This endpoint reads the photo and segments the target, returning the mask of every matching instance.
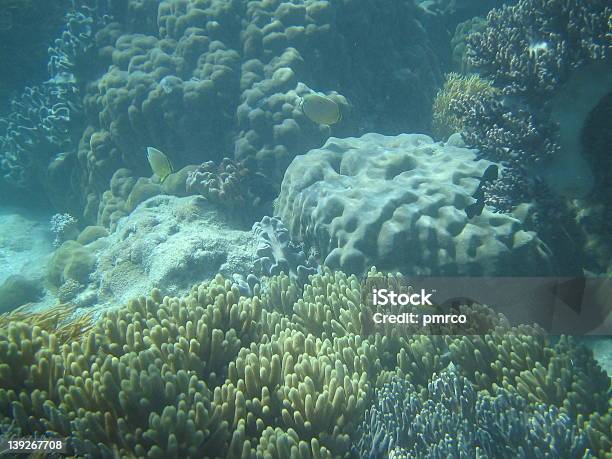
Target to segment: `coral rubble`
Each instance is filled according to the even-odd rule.
[[[119,220],[109,234],[101,227],[86,228],[78,238],[88,242],[82,246],[96,256],[95,268],[87,278],[78,281],[86,287],[78,299],[88,304],[116,304],[146,292],[157,285],[165,293],[179,294],[186,291],[196,282],[212,279],[219,272],[229,277],[234,274],[247,275],[256,258],[257,239],[241,221],[225,214],[212,203],[199,196],[179,197],[160,195],[146,199],[125,218]]]

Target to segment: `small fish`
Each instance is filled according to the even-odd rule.
[[[473,218],[473,217],[481,215],[484,208],[485,202],[484,204],[484,199],[481,199],[472,204],[471,204],[465,208],[465,211],[468,218],[469,219]]]
[[[468,219],[481,215],[484,208],[485,202],[484,189],[483,187],[485,183],[490,182],[497,180],[498,176],[498,166],[494,165],[490,165],[484,172],[478,187],[472,196],[476,201],[476,202],[466,207],[465,210]]]
[[[483,187],[479,186],[475,192],[472,196],[472,197],[478,201],[480,200],[484,200],[484,198],[485,196]]]
[[[300,101],[299,106],[303,113],[311,120],[316,123],[330,126],[340,121],[342,117],[339,105],[333,100],[325,96],[313,93],[304,96]]]
[[[160,183],[163,183],[166,178],[173,172],[173,168],[171,163],[167,156],[159,150],[153,147],[147,147],[147,157],[152,170],[154,174],[160,178]]]
[[[487,168],[484,172],[482,177],[482,181],[481,183],[497,180],[498,176],[498,166],[496,165],[491,165],[487,167]]]

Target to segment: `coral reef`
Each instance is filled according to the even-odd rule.
[[[317,263],[313,256],[306,256],[302,248],[292,242],[289,236],[289,231],[279,218],[264,216],[261,221],[254,224],[252,229],[258,240],[257,255],[258,259],[254,262],[254,271],[256,275],[275,276],[283,272],[289,276],[292,282],[303,285],[308,281],[308,276],[317,272]]]
[[[448,73],[444,85],[436,95],[433,104],[432,110],[433,114],[432,129],[437,137],[443,139],[447,139],[451,134],[464,131],[465,127],[465,121],[461,113],[453,110],[455,102],[464,98],[474,98],[479,99],[487,97],[491,97],[497,92],[490,82],[481,78],[476,75],[465,76],[455,73]]]
[[[251,167],[267,172],[276,183],[281,180],[284,171],[296,152],[305,152],[322,144],[329,136],[330,130],[328,126],[316,124],[307,118],[299,108],[300,97],[310,93],[312,90],[299,81],[291,68],[297,65],[291,61],[301,59],[295,50],[289,49],[277,61],[273,61],[278,67],[269,79],[264,80],[244,91],[244,100],[237,110],[238,121],[241,129],[235,148],[235,155]],[[347,107],[348,103],[345,98],[332,93],[329,97],[343,107]]]
[[[249,2],[245,13],[249,21],[242,46],[245,60],[242,66],[241,85],[242,92],[241,103],[237,109],[239,134],[235,146],[235,157],[257,162],[260,169],[280,181],[284,170],[295,155],[320,145],[330,134],[328,127],[313,124],[297,108],[299,98],[313,90],[322,90],[340,105],[344,121],[332,131],[337,135],[348,131],[353,123],[348,98],[355,111],[359,111],[360,125],[369,130],[378,127],[387,131],[405,130],[407,125],[414,129],[427,129],[430,115],[422,109],[434,94],[436,82],[440,80],[440,65],[431,43],[421,26],[418,8],[408,3],[390,5],[387,9],[357,2],[309,1],[300,6],[289,2]],[[372,26],[374,20],[399,25],[383,29]]]
[[[160,286],[164,294],[177,294],[186,292],[194,283],[212,279],[219,272],[229,277],[235,274],[247,275],[256,258],[257,239],[240,220],[225,214],[213,204],[199,196],[179,197],[160,195],[146,200],[131,212],[129,216],[120,220],[108,236],[92,240],[86,247],[94,253],[97,261],[96,268],[89,279],[85,282],[86,288],[79,296],[78,300],[86,304],[94,303],[111,305],[124,302],[131,298],[148,292],[155,286]]]
[[[255,286],[255,296],[241,296],[238,286],[221,276],[194,287],[184,298],[165,297],[155,288],[149,297],[139,297],[118,308],[106,310],[89,332],[74,335],[75,342],[59,336],[55,326],[33,326],[16,320],[0,321],[0,423],[14,425],[24,436],[44,432],[48,435],[70,436],[69,453],[89,457],[107,456],[284,458],[293,457],[320,458],[345,457],[354,448],[368,457],[383,457],[390,450],[400,457],[427,457],[432,450],[444,458],[476,449],[490,457],[514,457],[536,451],[603,457],[610,449],[609,377],[594,363],[591,353],[564,338],[555,346],[531,327],[507,328],[500,317],[490,319],[501,325],[484,336],[388,336],[356,333],[362,293],[358,278],[329,270],[313,276],[299,296],[286,276],[270,277],[266,293]],[[325,310],[324,320],[301,320],[317,308]],[[279,300],[294,303],[295,317]]]
[[[457,44],[463,43],[467,27],[473,28],[467,37],[465,56],[470,68],[492,81],[495,90],[501,97],[494,94],[466,95],[458,94],[445,102],[446,111],[463,121],[462,134],[467,145],[479,150],[481,157],[501,163],[503,167],[497,180],[486,185],[483,190],[486,204],[500,212],[514,212],[523,203],[532,203],[533,217],[527,227],[534,229],[553,251],[560,254],[561,259],[573,266],[572,272],[586,265],[600,272],[607,270],[607,263],[601,264],[587,248],[589,241],[601,239],[592,228],[586,231],[576,228],[577,217],[571,199],[581,199],[581,207],[596,209],[602,196],[606,194],[605,155],[592,152],[602,151],[587,138],[603,138],[606,98],[612,89],[609,37],[611,8],[603,1],[588,2],[545,0],[519,0],[516,4],[503,6],[491,11],[484,23],[477,21],[457,29]],[[550,221],[561,222],[551,226]]]
[[[514,161],[518,158],[514,155],[528,147],[531,151],[529,155],[537,158],[553,149],[555,154],[552,161],[539,163],[538,171],[553,191],[564,196],[584,197],[593,191],[593,170],[598,169],[597,162],[588,164],[580,140],[588,115],[612,89],[609,58],[610,6],[604,1],[589,2],[545,0],[521,0],[515,5],[498,8],[488,13],[485,30],[473,32],[468,38],[468,60],[480,74],[491,79],[496,87],[507,96],[504,107],[489,100],[477,101],[460,108],[460,112],[467,113],[476,102],[480,109],[473,126],[474,134],[468,144],[479,138],[489,138],[482,147],[484,154],[496,155],[494,146],[488,145],[494,136],[508,148],[503,160]],[[528,179],[522,178],[520,188],[527,186]],[[535,193],[527,188],[524,193],[531,196]],[[500,117],[507,122],[494,124]],[[520,140],[528,132],[525,144]]]
[[[61,83],[77,97],[69,103],[71,131],[77,138],[69,138],[65,147],[49,146],[49,154],[39,154],[30,149],[7,155],[3,172],[11,182],[30,188],[42,187],[58,211],[71,213],[87,224],[101,224],[97,217],[108,206],[104,195],[115,172],[127,168],[135,178],[149,173],[144,150],[153,145],[166,153],[177,168],[209,161],[219,162],[230,152],[255,174],[263,174],[277,190],[287,165],[294,156],[321,145],[331,134],[330,127],[312,122],[299,110],[299,98],[314,91],[324,93],[340,105],[344,121],[333,127],[333,133],[342,135],[360,127],[397,132],[409,129],[429,129],[431,101],[441,77],[439,45],[432,44],[420,22],[425,13],[408,2],[381,9],[374,4],[337,0],[296,2],[165,0],[158,4],[152,1],[91,2],[67,13],[65,30],[50,50],[53,89]],[[372,26],[371,15],[395,25],[385,31]],[[34,163],[39,172],[28,178],[20,175]],[[96,65],[83,67],[82,62],[96,61]],[[394,48],[392,55],[380,51]]]
[[[501,163],[504,167],[498,180],[488,185],[485,191],[486,202],[499,212],[508,212],[521,203],[528,202],[539,195],[546,195],[537,186],[546,186],[534,177],[534,169],[552,160],[559,150],[559,146],[554,140],[556,129],[554,124],[524,109],[512,109],[503,104],[492,90],[488,92],[482,91],[470,94],[455,92],[444,101],[448,112],[447,119],[451,117],[462,120],[462,136],[468,145],[479,150],[479,156]]]
[[[55,335],[45,332],[38,327],[30,328],[19,323],[11,323],[3,337],[12,343],[11,351],[1,347],[3,380],[7,382],[0,394],[3,415],[11,411],[22,432],[34,432],[41,424],[56,432],[77,434],[72,447],[77,454],[98,456],[114,449],[142,456],[145,451],[158,457],[168,457],[173,448],[179,450],[178,457],[193,456],[196,451],[217,451],[227,438],[228,414],[219,403],[213,403],[213,395],[201,377],[212,383],[225,371],[224,366],[238,351],[242,340],[249,341],[255,338],[257,321],[260,311],[257,300],[238,299],[237,291],[220,278],[210,284],[194,288],[189,301],[194,310],[186,316],[184,303],[162,301],[159,293],[153,292],[154,299],[133,300],[126,308],[108,313],[82,341],[63,345],[63,354],[58,353],[61,347]],[[49,371],[62,376],[52,385],[45,381]],[[40,421],[27,417],[28,412],[47,418]],[[141,335],[142,326],[153,331],[150,337]],[[37,362],[42,373],[34,365],[30,371],[29,362]],[[11,369],[4,362],[21,363]],[[24,405],[26,399],[31,399],[34,405]],[[154,403],[141,404],[143,397]],[[169,330],[174,330],[171,335],[163,337]],[[221,395],[216,388],[215,399]]]
[[[375,404],[366,412],[365,419],[360,428],[360,439],[355,448],[360,457],[376,458],[395,457],[417,458],[479,456],[500,458],[533,457],[550,454],[561,454],[565,457],[595,457],[591,451],[584,456],[588,443],[587,433],[576,426],[569,417],[554,406],[539,405],[531,406],[520,396],[501,390],[493,396],[483,393],[477,393],[468,379],[462,376],[452,366],[431,378],[426,391],[420,393],[406,380],[399,379],[385,385],[377,391]]]
[[[517,4],[492,10],[487,16],[487,28],[483,31],[472,34],[468,40],[468,55],[471,62],[480,72],[489,77],[507,94],[518,94],[526,96],[534,103],[548,96],[568,78],[572,71],[588,62],[606,59],[610,49],[608,39],[611,8],[605,0],[595,0],[590,2],[555,0],[520,0]]]
[[[5,279],[0,286],[0,313],[5,313],[15,309],[20,306],[38,300],[42,295],[42,289],[37,280],[29,279],[21,275],[12,275]]]
[[[187,175],[185,183],[185,189],[188,194],[200,194],[210,201],[233,213],[237,211],[242,215],[249,217],[263,211],[265,205],[270,203],[275,195],[275,188],[266,181],[265,177],[261,174],[250,171],[243,163],[224,158],[218,166],[212,161],[206,162],[190,171]]]
[[[540,237],[557,256],[560,265],[568,267],[568,272],[579,272],[582,261],[577,244],[581,243],[582,237],[574,222],[570,208],[548,183],[545,170],[550,170],[551,164],[561,163],[554,168],[564,167],[579,176],[579,167],[569,167],[567,163],[559,158],[562,150],[556,139],[559,130],[554,122],[546,117],[523,108],[511,107],[501,99],[499,88],[491,86],[477,76],[463,77],[451,73],[446,86],[439,92],[434,104],[434,123],[442,130],[448,127],[461,132],[462,137],[469,146],[478,149],[478,157],[498,162],[501,166],[499,176],[481,187],[483,202],[495,212],[520,214],[519,209],[526,203],[530,203],[529,218],[522,217],[525,229],[535,230]],[[554,180],[562,182],[562,186],[572,188],[575,180],[564,181],[569,172],[565,171]],[[551,227],[550,221],[561,223]]]
[[[367,358],[375,357],[366,352],[371,348],[357,337],[323,341],[295,330],[285,330],[270,338],[270,342],[252,346],[248,349],[242,349],[235,361],[230,364],[228,378],[222,391],[229,394],[231,401],[235,396],[236,412],[246,419],[244,436],[252,442],[261,434],[260,446],[267,435],[263,430],[270,425],[293,430],[298,434],[301,443],[309,444],[325,458],[340,455],[348,450],[350,443],[350,435],[354,428],[356,420],[364,410],[369,391],[368,372],[372,370],[375,363]],[[281,449],[275,457],[286,457]]]
[[[428,136],[403,134],[395,137],[367,134],[360,138],[330,139],[323,147],[296,158],[286,172],[278,202],[278,214],[288,226],[291,238],[318,249],[325,265],[354,273],[363,273],[368,265],[375,264],[381,269],[415,275],[438,274],[543,274],[551,272],[551,254],[535,233],[524,230],[518,219],[485,209],[480,216],[469,220],[464,209],[474,201],[473,195],[490,161],[476,159],[476,151],[456,146],[452,137],[446,145],[434,143]]]

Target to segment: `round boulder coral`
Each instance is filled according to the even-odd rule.
[[[537,274],[551,273],[550,253],[535,233],[523,230],[519,220],[508,215],[497,214],[485,207],[480,215],[469,219],[465,209],[476,201],[472,196],[478,188],[485,171],[492,163],[485,160],[476,160],[476,151],[456,146],[453,139],[446,144],[435,143],[428,136],[403,134],[396,137],[367,134],[360,138],[331,139],[321,148],[295,158],[285,174],[277,207],[280,216],[287,225],[293,239],[316,247],[325,259],[325,265],[348,272],[363,273],[368,265],[412,275]]]

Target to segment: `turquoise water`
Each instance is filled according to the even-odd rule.
[[[612,263],[612,185],[609,123],[611,110],[610,7],[606,1],[395,0],[6,0],[0,9],[0,342],[0,452],[10,457],[38,452],[24,449],[26,440],[61,440],[61,452],[46,445],[51,457],[268,458],[538,458],[609,457],[612,453],[610,382]],[[374,287],[397,293],[405,302],[372,302]]]

